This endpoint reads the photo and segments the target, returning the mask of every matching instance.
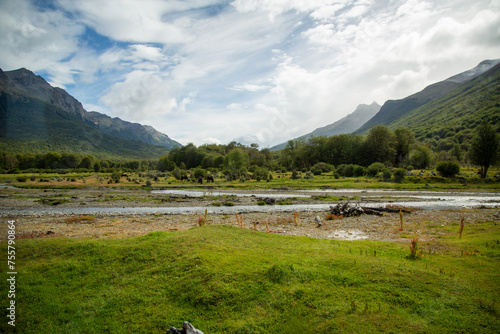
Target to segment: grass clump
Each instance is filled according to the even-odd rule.
[[[18,309],[15,328],[21,333],[163,333],[171,326],[178,326],[187,320],[205,333],[344,333],[471,332],[496,333],[500,327],[500,320],[498,260],[500,256],[500,230],[495,224],[485,223],[477,226],[468,225],[467,238],[458,239],[456,232],[439,242],[448,249],[414,262],[407,258],[408,246],[390,242],[321,240],[304,237],[287,237],[228,226],[208,225],[174,233],[156,232],[144,236],[125,239],[25,239],[16,241],[18,282],[16,297]],[[478,250],[478,256],[459,256],[461,250]],[[7,333],[11,330],[4,320],[0,325],[0,332]],[[0,290],[8,291],[8,281],[0,280]],[[7,241],[0,244],[0,252],[7,253]]]

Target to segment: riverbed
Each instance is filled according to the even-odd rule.
[[[59,237],[82,238],[119,238],[137,236],[157,231],[174,232],[200,226],[200,218],[207,213],[206,225],[224,224],[266,233],[271,233],[287,236],[300,236],[336,240],[380,240],[405,242],[411,237],[418,237],[423,241],[437,240],[457,231],[450,232],[450,226],[456,226],[462,218],[469,224],[497,223],[500,219],[500,194],[492,192],[450,192],[342,189],[275,189],[250,191],[246,190],[208,189],[165,189],[152,191],[102,188],[62,189],[18,189],[12,188],[0,188],[0,214],[4,222],[11,219],[16,220],[18,238],[46,238]],[[404,228],[401,225],[399,213],[385,213],[381,216],[364,215],[330,220],[326,219],[329,207],[345,201],[367,207],[384,207],[388,205],[407,208],[411,213],[404,215]],[[272,198],[277,205],[260,205],[265,198]],[[1,232],[1,238],[8,234]],[[61,203],[53,206],[54,201]],[[2,230],[7,225],[1,224]]]

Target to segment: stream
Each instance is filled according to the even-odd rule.
[[[454,209],[484,207],[493,208],[500,207],[500,193],[476,192],[445,192],[353,189],[319,189],[297,190],[283,190],[233,191],[214,189],[171,189],[167,190],[153,190],[151,194],[160,195],[199,197],[208,196],[248,197],[284,199],[317,196],[338,196],[349,197],[356,196],[357,199],[351,201],[367,207],[384,207],[389,204],[424,209]],[[111,215],[128,214],[196,214],[204,212],[206,208],[210,214],[226,214],[256,212],[316,212],[327,211],[334,202],[326,202],[317,204],[265,205],[246,205],[224,206],[217,207],[213,206],[174,206],[150,207],[47,207],[20,208],[4,207],[0,210],[2,215],[16,215],[21,216],[40,215],[107,214]]]

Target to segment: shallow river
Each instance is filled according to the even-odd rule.
[[[197,189],[187,190],[172,189],[151,191],[155,194],[160,195],[188,196],[192,197],[211,196],[266,197],[271,197],[277,199],[283,199],[295,197],[306,197],[322,195],[333,196],[344,196],[348,197],[355,196],[360,199],[350,201],[366,207],[384,207],[388,204],[425,209],[451,209],[470,208],[483,206],[491,208],[500,207],[500,193],[474,192],[442,192],[379,190],[339,189],[288,190],[284,191],[277,190],[241,191],[211,190]],[[105,208],[89,207],[67,208],[58,207],[30,208],[1,208],[3,215],[45,215],[98,214],[186,214],[200,213],[207,209],[209,213],[213,213],[264,212],[278,212],[309,211],[314,212],[327,211],[332,203],[318,204],[268,205],[263,206],[255,205],[236,206],[206,207],[197,206],[193,207],[111,207]]]

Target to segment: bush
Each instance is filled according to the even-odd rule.
[[[329,172],[331,171],[333,166],[323,162],[320,162],[316,164],[311,168],[311,172],[315,175],[320,175],[323,173]]]
[[[374,162],[376,163],[372,163],[367,169],[367,175],[373,177],[374,177],[385,168],[385,165],[383,163],[379,162]]]
[[[447,162],[440,162],[436,167],[437,172],[442,176],[445,177],[452,177],[459,173],[460,171],[460,167],[458,163],[449,161]]]
[[[183,174],[180,168],[177,167],[176,166],[172,172],[173,177],[178,180],[180,180],[182,175],[183,175]]]
[[[341,175],[347,177],[352,177],[354,174],[354,165],[350,164],[346,165],[345,166],[343,169],[343,173],[342,171]]]
[[[305,174],[304,179],[313,179],[314,177],[313,173],[309,171],[308,170]]]
[[[399,183],[403,181],[405,177],[407,171],[405,170],[407,169],[400,168],[398,169],[396,169],[393,174],[394,176],[395,182]]]
[[[357,177],[364,176],[366,173],[366,168],[361,166],[355,165],[353,169],[353,176]]]
[[[16,180],[19,182],[26,182],[28,178],[25,176],[19,176],[15,178],[17,179]]]
[[[31,181],[35,181],[36,180],[36,176],[35,175],[31,175],[30,178]]]
[[[382,170],[382,176],[384,181],[389,181],[391,178],[392,177],[392,173],[390,169],[386,168]]]
[[[196,180],[201,177],[203,179],[205,179],[207,176],[207,171],[205,169],[197,167],[192,170],[192,175],[193,175],[195,180]]]
[[[263,180],[267,179],[269,172],[267,168],[259,167],[254,168],[254,169],[252,177],[257,180]]]

